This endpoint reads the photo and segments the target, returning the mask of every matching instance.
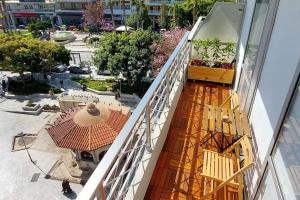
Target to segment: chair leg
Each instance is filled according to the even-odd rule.
[[[238,193],[238,198],[239,200],[243,200],[243,187],[244,189],[243,176],[241,175],[238,176],[239,181],[237,182],[239,182]]]

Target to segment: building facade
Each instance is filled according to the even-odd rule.
[[[48,19],[52,20],[55,16],[55,2],[50,0],[51,1],[45,0],[23,0],[17,1],[11,0],[13,1],[6,1],[5,6],[6,4],[6,12],[8,12],[10,17],[10,24],[14,26],[21,25],[26,25],[32,21],[32,20],[39,19]]]
[[[39,0],[7,0],[5,2],[7,11],[10,15],[11,20],[11,24],[16,25],[26,25],[34,19],[53,19],[53,23],[59,25],[63,24],[68,25],[77,25],[82,24],[83,20],[82,15],[84,11],[86,4],[90,2],[95,2],[95,0]],[[124,9],[125,11],[125,17],[130,15],[137,9],[132,4],[131,0],[124,0],[124,4],[122,1],[112,1],[112,5],[113,9],[114,19],[117,25],[121,25],[123,22]],[[160,5],[165,1],[158,1],[148,0],[144,2],[148,10],[148,13],[152,20],[154,24],[157,22],[160,14]],[[105,8],[105,14],[107,18],[111,18],[110,1],[107,0],[103,1]],[[164,3],[171,5],[174,0],[169,0]]]

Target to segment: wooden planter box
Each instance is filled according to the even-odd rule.
[[[204,66],[191,65],[191,63],[190,61],[188,68],[188,79],[215,82],[228,84],[232,84],[235,72],[235,70],[234,69],[230,69],[216,68]]]

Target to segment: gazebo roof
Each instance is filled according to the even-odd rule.
[[[46,128],[48,132],[56,144],[57,146],[76,150],[84,150],[88,151],[95,150],[100,148],[111,144],[114,140],[128,119],[128,115],[122,113],[121,108],[116,109],[116,107],[113,108],[101,103],[95,104],[89,103],[87,106],[81,109],[77,108],[70,109],[59,117],[50,128]]]

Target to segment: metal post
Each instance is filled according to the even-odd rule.
[[[99,189],[101,200],[106,200],[106,195],[105,190],[103,185],[103,181],[101,181],[99,187]]]
[[[153,151],[152,150],[151,139],[151,113],[149,102],[146,106],[145,114],[146,126],[146,133],[147,147],[146,147],[149,152]]]
[[[170,70],[168,69],[166,73],[165,79],[166,83],[166,95],[165,93],[166,97],[166,101],[167,107],[170,107],[169,97],[170,95],[170,79],[169,81],[170,75]]]

